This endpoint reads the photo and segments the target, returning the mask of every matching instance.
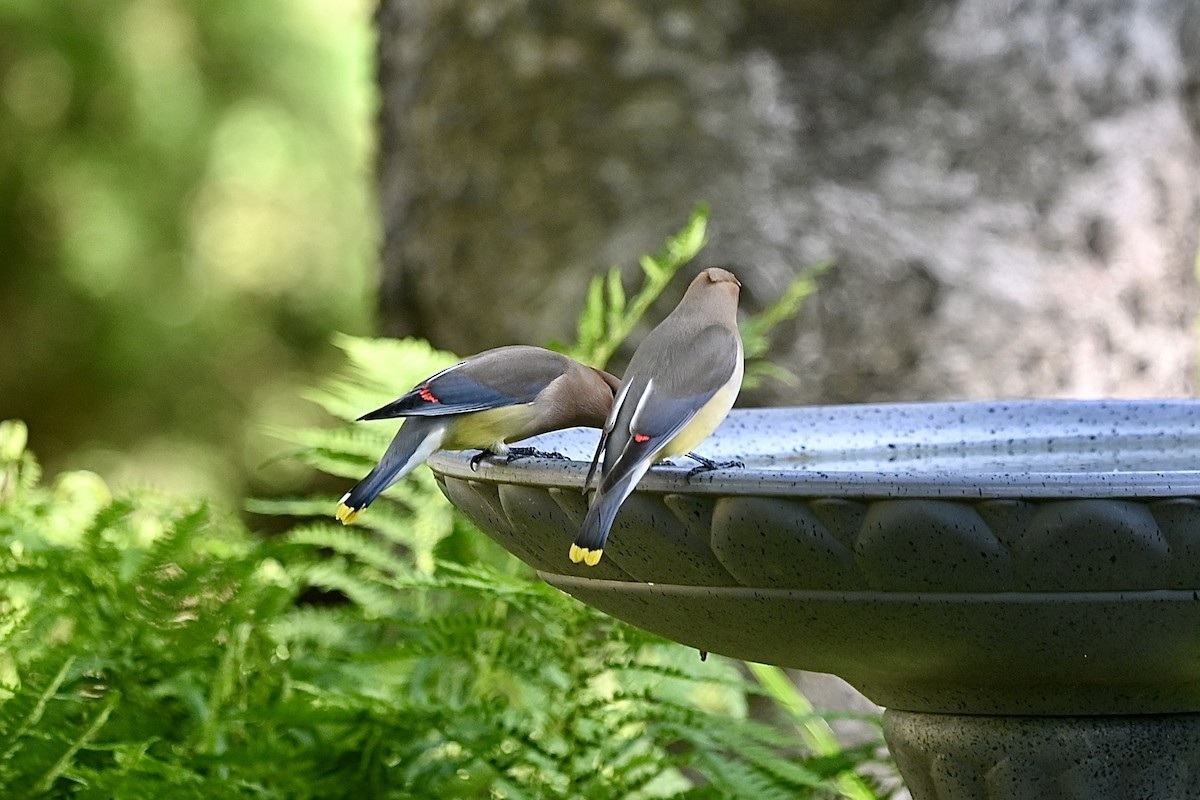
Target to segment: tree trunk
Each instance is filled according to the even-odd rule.
[[[386,333],[421,335],[462,354],[505,343],[570,338],[589,275],[657,247],[699,200],[712,205],[711,243],[697,267],[722,263],[739,274],[748,311],[771,303],[801,266],[832,257],[817,297],[777,338],[774,358],[802,377],[797,387],[776,387],[749,400],[794,403],[978,397],[1183,395],[1191,392],[1197,293],[1194,271],[1200,184],[1200,15],[1187,0],[1068,0],[997,4],[988,0],[906,4],[719,0],[702,4],[613,0],[595,3],[383,0],[379,11],[381,110],[380,191],[385,226],[381,311]]]

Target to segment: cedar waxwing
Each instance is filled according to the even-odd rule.
[[[407,417],[377,466],[341,498],[335,517],[348,525],[388,487],[408,474],[438,449],[480,449],[484,451],[472,458],[472,466],[487,455],[546,455],[530,448],[508,448],[507,443],[555,430],[578,426],[600,428],[604,423],[621,382],[612,375],[583,365],[564,355],[534,346],[506,346],[483,352],[435,374],[393,402],[358,419],[367,420]]]
[[[691,454],[690,450],[713,433],[730,410],[739,392],[743,375],[743,351],[736,318],[740,284],[732,272],[712,267],[697,275],[676,308],[636,349],[606,422],[585,485],[585,491],[599,465],[599,485],[582,526],[568,554],[573,562],[597,565],[618,509],[653,463],[672,456],[687,454],[704,464],[693,471],[725,467]]]

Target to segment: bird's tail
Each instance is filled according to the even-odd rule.
[[[336,518],[345,524],[350,524],[387,488],[404,477],[428,458],[441,445],[446,433],[446,423],[417,418],[410,418],[403,423],[378,465],[363,479],[341,498],[336,513]]]
[[[584,521],[569,551],[569,556],[572,562],[595,566],[599,561],[617,513],[622,505],[649,467],[649,459],[636,465],[633,470],[612,483],[602,480],[601,487],[594,497]]]

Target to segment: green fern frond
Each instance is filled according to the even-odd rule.
[[[372,426],[360,425],[335,428],[267,428],[267,433],[281,439],[285,439],[303,448],[294,455],[303,459],[305,450],[317,451],[332,455],[357,457],[362,463],[371,466],[378,460],[387,444],[394,437],[398,424]]]
[[[581,355],[595,351],[604,337],[607,314],[605,308],[605,289],[608,278],[604,275],[597,275],[590,280],[585,296],[584,306],[581,312],[577,326],[576,341],[574,347],[557,348],[569,354]],[[619,281],[619,270],[615,269],[608,274],[615,273]]]
[[[84,532],[82,539],[83,546],[94,553],[98,553],[108,549],[110,544],[105,537],[108,532],[114,530],[134,513],[136,505],[129,499],[119,499],[111,502],[97,513]]]
[[[776,747],[770,747],[748,737],[739,737],[724,741],[727,751],[779,782],[797,789],[805,788],[829,791],[835,788],[828,777],[820,775],[797,761],[786,751],[782,751]],[[709,746],[718,746],[718,742],[714,741]]]
[[[772,304],[756,314],[745,319],[740,326],[747,358],[756,358],[765,354],[769,347],[768,336],[779,324],[795,317],[807,299],[817,291],[817,278],[833,267],[833,261],[823,261],[804,267],[779,297]]]
[[[435,350],[426,342],[416,339],[363,338],[340,334],[334,337],[334,343],[348,356],[346,373],[328,380],[320,387],[306,393],[306,398],[316,403],[333,416],[344,421],[353,421],[363,414],[391,401],[425,379],[460,360],[450,354]]]
[[[699,748],[692,752],[692,764],[703,772],[712,782],[721,797],[752,797],[758,800],[793,800],[796,796],[794,789],[788,786],[782,786],[765,775],[755,767],[737,758],[718,751]]]
[[[3,742],[3,749],[0,753],[0,764],[7,764],[22,746],[32,730],[41,721],[47,706],[66,680],[72,669],[75,661],[74,657],[68,657],[56,673],[39,692],[31,688],[11,687],[12,695],[0,707],[0,738]]]
[[[17,420],[2,420],[0,424],[0,502],[16,493],[32,488],[40,478],[40,466],[34,457],[26,449],[28,441],[28,430],[24,422]]]
[[[781,323],[793,318],[799,313],[807,299],[817,290],[817,278],[833,266],[832,260],[814,264],[802,269],[785,290],[771,305],[759,312],[744,319],[739,325],[746,363],[746,370],[742,388],[755,388],[767,377],[793,386],[799,380],[793,373],[779,366],[766,361],[765,357],[770,347],[770,334]]]
[[[410,389],[420,381],[459,361],[458,357],[450,353],[434,349],[424,340],[419,339],[365,338],[338,334],[334,338],[334,344],[345,352],[352,368],[362,376],[362,383],[397,387],[397,393]]]
[[[356,631],[359,620],[354,610],[338,606],[328,607],[300,606],[288,610],[269,624],[272,638],[286,646],[294,647],[305,644],[314,644],[324,648],[334,648],[351,647],[358,636]]]
[[[642,284],[632,298],[627,298],[622,282],[620,267],[614,267],[604,274],[593,278],[589,285],[584,306],[579,318],[575,344],[565,352],[589,366],[604,368],[615,352],[634,330],[654,301],[658,298],[681,268],[693,260],[705,244],[709,208],[698,204],[683,228],[669,239],[658,253],[641,257],[639,262],[642,272]]]
[[[31,795],[48,792],[58,779],[71,768],[74,758],[83,747],[93,741],[108,721],[120,702],[120,695],[114,691],[107,696],[90,716],[82,730],[65,742],[65,748],[58,754],[58,758],[38,777],[34,780]]]
[[[293,571],[296,577],[311,586],[329,592],[337,592],[345,596],[360,608],[367,619],[375,619],[385,615],[394,607],[397,601],[395,595],[369,578],[359,569],[339,558],[332,558],[310,563],[295,565]]]
[[[309,524],[292,529],[286,536],[286,541],[292,544],[326,549],[375,569],[388,576],[404,576],[414,571],[410,560],[398,555],[392,548],[377,541],[358,531],[334,524]]]
[[[326,517],[332,519],[338,502],[335,496],[306,496],[308,497],[251,498],[242,503],[246,510],[256,514],[303,517]]]
[[[423,574],[434,571],[436,550],[455,530],[455,519],[452,507],[438,494],[430,477],[428,485],[424,485],[419,478],[403,482],[389,489],[382,500],[377,501],[356,521],[355,526],[373,531],[393,543],[405,547],[416,569]]]
[[[364,476],[374,466],[374,462],[355,455],[343,453],[317,450],[310,450],[297,453],[298,459],[309,466],[326,474],[354,481]],[[382,456],[383,448],[379,451]]]

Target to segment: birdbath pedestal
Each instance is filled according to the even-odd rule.
[[[597,433],[578,429],[537,438],[536,445],[566,454],[569,460],[485,461],[473,472],[468,453],[441,452],[429,460],[447,497],[499,543],[537,569],[543,580],[616,617],[698,649],[763,663],[837,674],[885,708],[884,733],[915,800],[1143,800],[1200,797],[1200,470],[1200,403],[1188,401],[1020,401],[845,406],[736,410],[700,451],[711,459],[741,459],[746,467],[685,477],[690,464],[656,466],[620,511],[602,561],[593,568],[570,563],[566,553],[587,507],[581,490]]]

